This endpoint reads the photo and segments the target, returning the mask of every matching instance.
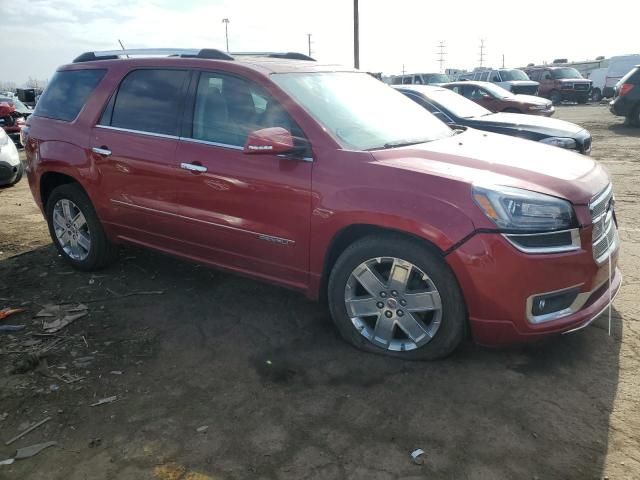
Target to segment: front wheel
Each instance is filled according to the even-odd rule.
[[[593,102],[598,103],[602,100],[603,97],[601,92],[599,88],[595,88],[592,92],[591,97]]]
[[[333,320],[344,339],[362,350],[407,359],[437,359],[449,355],[463,340],[466,328],[466,311],[463,298],[454,275],[440,255],[414,241],[395,235],[375,235],[358,241],[346,249],[335,264],[330,276],[328,290],[329,306]]]
[[[638,105],[637,105],[632,114],[629,118],[629,123],[633,126],[640,127],[640,104]]]
[[[586,104],[588,102],[588,98],[586,97],[578,97],[577,99],[577,103],[580,104]]]
[[[562,99],[561,93],[556,90],[553,90],[550,94],[550,101],[551,99],[553,105],[558,105],[561,103]]]
[[[89,197],[78,184],[65,184],[54,189],[46,203],[46,217],[51,237],[55,246],[64,260],[79,270],[89,271],[101,268],[112,262],[116,254],[115,246],[108,240]]]
[[[511,107],[503,110],[504,113],[514,113],[518,114],[522,113],[521,111],[515,108]]]

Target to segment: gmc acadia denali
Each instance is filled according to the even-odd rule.
[[[617,268],[618,240],[612,187],[608,174],[596,161],[578,154],[531,141],[447,125],[408,98],[363,72],[320,64],[298,53],[232,54],[206,49],[96,52],[85,53],[56,72],[22,134],[27,153],[27,173],[33,196],[45,215],[54,244],[66,262],[81,270],[95,270],[113,261],[116,243],[133,243],[302,291],[310,298],[327,300],[333,321],[344,338],[361,349],[412,359],[439,358],[452,352],[468,332],[480,344],[500,345],[583,328],[605,309],[621,285],[621,275]]]

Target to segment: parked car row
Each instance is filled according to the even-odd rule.
[[[32,111],[17,98],[16,97],[0,96],[0,126],[11,139],[18,145],[20,145],[20,132],[25,123],[27,118],[31,115]]]
[[[586,154],[588,133],[544,117],[492,113],[446,88],[400,85],[401,92],[360,71],[317,63],[287,54],[230,55],[216,49],[88,52],[57,71],[23,131],[30,188],[48,223],[52,240],[63,259],[79,270],[93,270],[114,262],[117,243],[137,244],[302,291],[311,299],[326,299],[332,319],[345,340],[366,351],[410,359],[432,359],[450,354],[468,334],[481,344],[499,345],[582,329],[600,314],[619,290],[618,239],[611,180],[605,169],[585,154],[550,146],[544,139],[570,138]],[[491,132],[492,127],[513,135],[518,119],[533,133],[538,122],[553,122],[558,132],[540,130],[537,142]]]

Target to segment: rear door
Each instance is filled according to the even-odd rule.
[[[110,100],[92,134],[93,157],[101,179],[101,191],[107,197],[102,200],[108,205],[109,216],[105,221],[117,229],[119,236],[161,247],[166,238],[174,234],[177,224],[178,213],[176,184],[174,180],[178,171],[175,158],[181,114],[190,73],[186,70],[162,69],[137,69],[127,74]]]
[[[184,167],[176,178],[180,202],[181,240],[190,246],[188,254],[231,268],[299,287],[307,285],[309,231],[310,227],[312,158],[310,150],[293,158],[269,154],[247,155],[242,150],[251,131],[269,127],[283,127],[293,134],[298,145],[308,147],[303,133],[291,118],[280,102],[258,85],[245,79],[218,72],[197,73],[191,88],[190,110],[185,113],[185,129],[177,149],[176,164]]]

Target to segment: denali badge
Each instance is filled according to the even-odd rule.
[[[283,245],[291,245],[296,243],[292,240],[290,240],[278,237],[261,234],[259,234],[258,237],[261,241],[262,240]]]

